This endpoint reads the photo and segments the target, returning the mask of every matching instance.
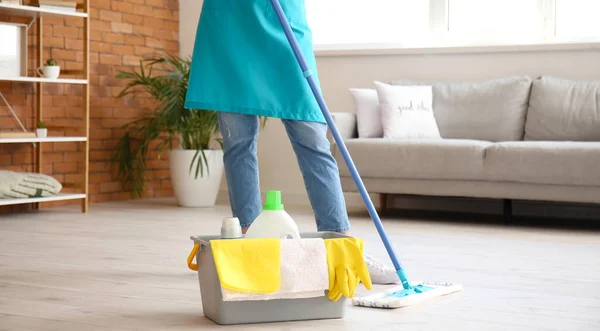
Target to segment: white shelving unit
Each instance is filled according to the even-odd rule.
[[[76,186],[82,193],[62,193],[52,197],[17,199],[0,199],[0,206],[34,203],[36,208],[40,208],[40,203],[53,201],[76,200],[81,200],[82,212],[87,212],[89,195],[89,129],[90,107],[89,101],[90,97],[89,81],[90,35],[90,19],[89,14],[90,0],[83,0],[83,4],[78,4],[78,12],[73,12],[47,9],[26,5],[16,5],[0,3],[0,15],[31,18],[37,23],[37,46],[38,50],[37,67],[42,66],[44,62],[43,53],[43,41],[44,17],[74,17],[83,19],[83,52],[84,56],[81,73],[82,78],[66,78],[50,79],[32,76],[20,77],[0,77],[0,81],[21,82],[27,82],[37,84],[36,121],[43,121],[43,90],[44,84],[72,84],[83,85],[83,96],[84,100],[81,114],[83,121],[83,126],[75,128],[82,132],[77,137],[61,136],[41,138],[34,137],[30,138],[0,138],[0,144],[35,143],[35,169],[41,174],[43,167],[43,149],[44,143],[61,143],[78,142],[83,144],[81,151],[83,155],[82,160],[85,166],[82,183]]]
[[[22,204],[35,203],[55,201],[73,200],[82,199],[86,199],[86,194],[70,194],[62,193],[55,196],[50,197],[36,198],[9,199],[0,199],[0,206],[13,205]]]
[[[37,142],[42,143],[57,142],[83,142],[87,141],[87,137],[53,137],[39,138],[0,138],[0,144],[17,143],[33,143]]]
[[[67,79],[63,78],[51,79],[39,77],[0,77],[0,81],[28,82],[39,83],[46,83],[69,84],[82,84],[84,85],[88,83],[88,81],[84,79]]]
[[[74,17],[87,18],[88,16],[87,11],[83,13],[81,12],[70,12],[54,10],[44,9],[38,7],[30,6],[8,4],[4,3],[0,3],[0,13],[9,15],[13,16],[30,17],[32,18],[66,16]]]

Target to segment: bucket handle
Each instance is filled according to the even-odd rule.
[[[194,244],[194,246],[187,259],[187,264],[189,269],[195,271],[199,270],[198,269],[198,265],[195,263],[193,263],[193,261],[200,247],[200,244]]]

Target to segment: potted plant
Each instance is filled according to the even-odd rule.
[[[45,124],[43,121],[39,121],[36,130],[36,136],[39,138],[46,138],[47,136],[47,129]]]
[[[60,67],[56,61],[51,58],[47,60],[42,68],[38,68],[38,72],[41,76],[45,78],[56,79],[59,77],[60,73]]]
[[[113,159],[118,165],[118,173],[124,183],[132,189],[135,197],[143,196],[145,185],[146,159],[150,148],[158,151],[158,158],[168,149],[171,180],[178,205],[190,207],[202,207],[215,205],[223,173],[223,154],[218,134],[217,112],[213,111],[183,108],[187,91],[191,60],[167,54],[140,61],[139,72],[119,72],[116,78],[129,80],[128,84],[117,97],[121,97],[138,92],[135,88],[141,88],[141,92],[148,93],[156,102],[157,108],[148,116],[124,125],[125,133],[118,142]]]

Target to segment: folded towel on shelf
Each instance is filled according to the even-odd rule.
[[[280,288],[276,293],[268,294],[260,294],[234,290],[229,289],[222,286],[222,296],[224,301],[252,301],[282,299],[293,299],[323,297],[329,286],[329,279],[326,247],[322,238],[308,238],[306,239],[282,239],[280,242],[281,251],[280,255],[281,261],[280,265],[281,271],[280,275],[281,279]]]
[[[222,288],[234,291],[239,291],[249,293],[259,293],[264,294],[277,292],[280,288],[281,281],[280,276],[281,272],[280,269],[281,257],[280,240],[272,238],[258,238],[254,239],[232,240],[211,240],[210,243],[217,272]]]
[[[50,197],[59,194],[63,187],[61,183],[51,176],[43,174],[23,172],[16,172],[0,170],[0,198],[10,198],[12,199],[27,198]]]

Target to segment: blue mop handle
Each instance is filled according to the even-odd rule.
[[[374,222],[378,232],[390,257],[404,287],[406,289],[410,288],[409,283],[384,229],[381,221],[348,151],[327,108],[327,107],[304,56],[288,22],[284,12],[278,0],[270,0],[292,49],[304,75],[307,80],[325,118],[328,124],[334,138],[338,145],[353,178],[367,207],[368,211]]]

